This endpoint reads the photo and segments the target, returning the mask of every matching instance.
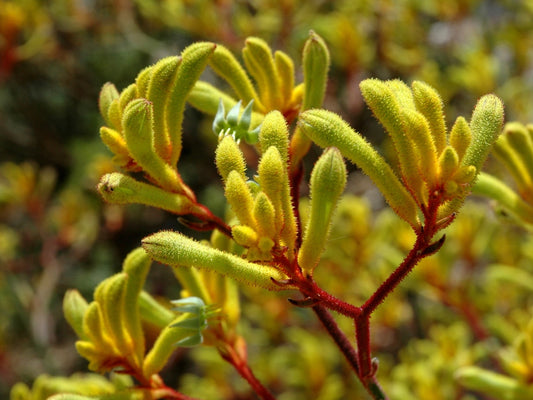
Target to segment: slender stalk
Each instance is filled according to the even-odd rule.
[[[245,359],[241,357],[239,353],[231,344],[224,342],[224,347],[219,349],[219,353],[223,359],[232,364],[235,369],[249,384],[257,395],[263,400],[275,400],[275,398],[261,383],[253,373]]]
[[[314,305],[312,308],[316,315],[336,344],[358,377],[359,375],[359,369],[357,352],[351,344],[349,340],[344,333],[341,331],[333,317],[325,307],[321,305]]]

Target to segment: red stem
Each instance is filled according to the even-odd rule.
[[[357,361],[358,357],[356,351],[344,333],[341,331],[336,322],[327,309],[321,305],[316,305],[312,307],[315,313],[346,359],[358,377],[359,375],[359,367]]]
[[[257,395],[263,400],[275,400],[275,398],[261,383],[253,373],[246,360],[241,357],[238,351],[235,350],[229,343],[225,342],[223,349],[219,349],[222,358],[232,364],[235,369],[249,384]]]

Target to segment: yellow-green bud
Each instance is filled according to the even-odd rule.
[[[445,182],[454,174],[457,169],[459,165],[459,158],[456,152],[453,147],[447,146],[442,153],[439,158],[439,179],[441,183]]]
[[[283,273],[271,266],[248,262],[240,257],[204,245],[177,232],[163,231],[143,239],[143,248],[157,261],[168,265],[175,266],[193,267],[210,270],[227,276],[247,285],[258,286],[275,291],[282,289],[271,280],[282,281],[288,278]]]
[[[252,228],[248,226],[244,225],[236,225],[232,227],[232,235],[235,241],[239,244],[247,248],[252,247],[256,245],[258,241],[258,236],[256,231]]]
[[[113,101],[119,97],[119,93],[114,84],[107,82],[103,86],[100,92],[98,104],[99,106],[100,113],[103,118],[105,122],[108,126],[112,126],[112,123],[109,117],[109,109]]]
[[[275,210],[274,206],[268,197],[264,192],[257,193],[254,203],[253,214],[257,223],[257,228],[261,235],[274,239],[276,237],[275,218]]]
[[[493,398],[501,399],[526,400],[533,398],[533,389],[532,389],[518,380],[504,375],[473,366],[461,367],[457,372],[456,377],[460,384],[468,389],[478,391],[491,396]]]
[[[107,202],[117,204],[142,204],[166,210],[179,215],[191,214],[196,210],[195,205],[187,196],[166,191],[150,184],[138,181],[126,175],[119,173],[111,173],[103,176],[98,184],[97,189],[103,199]]]
[[[120,93],[119,102],[119,107],[122,112],[124,111],[129,102],[137,98],[137,93],[136,84],[134,83],[132,84],[131,84],[127,87]]]
[[[311,275],[319,261],[329,234],[331,219],[337,203],[345,187],[347,173],[342,156],[338,149],[334,148],[328,148],[323,154],[316,163],[311,175],[310,187],[311,193],[311,209],[309,222],[305,230],[301,247],[298,254],[298,263],[302,269]]]
[[[219,143],[216,150],[215,160],[218,171],[224,182],[231,171],[235,171],[244,179],[246,179],[245,170],[246,172],[246,163],[242,152],[232,136],[227,135]]]
[[[327,77],[330,64],[330,57],[328,49],[323,39],[313,31],[310,31],[309,36],[304,46],[302,63],[303,67],[304,81],[304,93],[302,103],[302,110],[321,107],[324,99],[326,89]]]
[[[266,115],[263,121],[259,135],[259,142],[261,147],[261,151],[264,153],[272,146],[277,148],[282,158],[283,162],[287,163],[288,159],[289,131],[284,117],[279,111],[275,110]]]
[[[166,107],[166,124],[172,149],[169,165],[176,165],[181,153],[182,145],[181,141],[183,114],[187,96],[199,78],[216,46],[214,43],[206,42],[198,42],[187,47],[181,54],[181,60],[173,85],[169,90],[168,99]]]
[[[423,82],[415,81],[411,84],[415,104],[417,109],[428,121],[430,129],[438,154],[440,154],[444,149],[446,145],[446,128],[443,110],[443,103],[441,98],[437,91],[430,86]]]
[[[88,303],[81,295],[77,290],[68,290],[64,296],[63,305],[63,313],[68,323],[72,327],[76,334],[80,339],[87,339],[84,333],[83,328],[83,319],[86,311],[88,307]]]
[[[478,102],[473,112],[470,124],[470,128],[472,133],[473,139],[471,144],[468,148],[462,162],[463,165],[473,165],[479,171],[484,163],[492,145],[497,138],[502,128],[504,112],[502,103],[500,99],[494,95],[484,95]]]
[[[242,225],[255,226],[255,221],[253,215],[253,198],[250,190],[243,177],[235,170],[230,172],[227,178],[225,188],[225,196],[233,211]]]
[[[226,80],[234,90],[238,98],[240,99],[246,104],[253,100],[254,100],[254,105],[257,110],[263,110],[263,106],[259,100],[256,92],[248,76],[242,66],[228,49],[221,45],[218,44],[210,59],[210,65],[216,73]],[[233,105],[230,106],[225,104],[226,109],[230,109]],[[216,100],[216,105],[218,108],[218,97]]]
[[[146,98],[147,96],[149,84],[153,68],[153,65],[146,67],[140,71],[136,78],[135,82],[137,91],[137,98]]]
[[[323,110],[310,110],[300,114],[299,125],[300,129],[321,147],[335,146],[341,151],[342,155],[360,167],[375,183],[389,204],[398,215],[416,229],[420,226],[417,216],[417,205],[409,193],[401,183],[391,168],[370,144],[358,133],[353,130],[344,120],[334,113]]]
[[[104,126],[100,128],[100,137],[102,141],[114,155],[125,157],[130,157],[128,149],[125,141],[123,137],[120,133],[113,129]]]
[[[450,139],[449,137],[450,144],[455,150],[460,160],[462,160],[465,154],[467,149],[470,145],[472,141],[472,134],[470,128],[464,117],[459,116],[456,120],[454,124],[450,133]]]
[[[294,64],[292,60],[288,55],[281,51],[276,51],[274,55],[274,59],[275,67],[280,85],[281,96],[284,101],[284,106],[291,101],[294,84]]]
[[[172,146],[170,139],[168,130],[166,126],[166,107],[168,100],[170,86],[171,87],[182,58],[175,56],[171,56],[162,59],[153,66],[151,77],[147,91],[147,98],[153,103],[153,119],[154,141],[154,147],[157,153],[161,157],[165,160],[169,160]]]
[[[263,40],[255,37],[248,37],[242,53],[245,64],[248,71],[255,80],[259,89],[260,98],[263,104],[268,110],[277,109],[282,105],[280,87],[280,83],[276,72],[271,50],[267,43]]]

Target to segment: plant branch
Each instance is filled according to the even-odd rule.
[[[222,342],[223,347],[218,348],[220,354],[223,359],[231,364],[235,369],[249,384],[257,395],[263,400],[275,400],[275,398],[262,384],[253,373],[248,364],[245,358],[241,356],[240,352],[231,344],[226,342]]]

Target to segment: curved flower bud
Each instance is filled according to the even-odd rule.
[[[180,215],[192,214],[202,211],[186,196],[181,194],[173,193],[167,191],[147,183],[141,182],[121,173],[111,173],[103,176],[98,184],[97,189],[104,200],[110,203],[119,204],[142,204],[162,209]]]
[[[459,116],[456,120],[451,130],[449,140],[450,144],[456,152],[461,162],[465,154],[467,149],[470,145],[472,141],[472,134],[470,128],[464,117]]]
[[[310,184],[311,196],[311,210],[308,224],[305,230],[301,247],[298,254],[298,263],[302,269],[310,275],[312,275],[314,269],[318,263],[328,237],[331,223],[331,219],[337,203],[345,187],[347,173],[341,153],[335,148],[328,148],[324,152],[315,165],[312,172]]]
[[[103,118],[105,122],[108,126],[113,126],[109,117],[109,109],[113,101],[119,97],[118,91],[114,84],[107,82],[102,87],[99,96],[98,104],[100,113]]]
[[[272,280],[281,281],[288,279],[285,275],[272,266],[249,262],[237,256],[204,245],[177,232],[163,231],[147,237],[142,241],[144,249],[157,261],[172,266],[194,267],[213,271],[227,276],[247,285],[256,286],[275,291],[283,289],[277,285]]]
[[[446,145],[446,127],[443,109],[443,103],[441,98],[437,91],[427,84],[419,81],[414,81],[411,86],[412,88],[414,102],[418,112],[422,114],[429,123],[430,131],[438,154],[440,154],[444,149]]]
[[[495,142],[502,128],[504,112],[503,105],[500,99],[494,95],[484,95],[478,102],[473,112],[470,123],[470,127],[472,134],[472,142],[466,151],[462,161],[462,165],[473,165],[479,172],[486,159],[493,143]]]
[[[328,147],[333,146],[339,149],[342,155],[360,167],[375,183],[389,204],[398,215],[416,229],[420,226],[417,216],[417,205],[413,199],[394,173],[391,168],[369,143],[336,114],[323,110],[309,110],[300,115],[299,122],[300,129],[321,147]]]
[[[199,78],[216,46],[214,43],[206,42],[198,42],[187,47],[181,54],[181,61],[174,80],[173,86],[169,89],[168,100],[166,107],[166,124],[172,148],[169,164],[175,166],[181,153],[182,145],[181,141],[182,129],[183,113],[187,96]]]

